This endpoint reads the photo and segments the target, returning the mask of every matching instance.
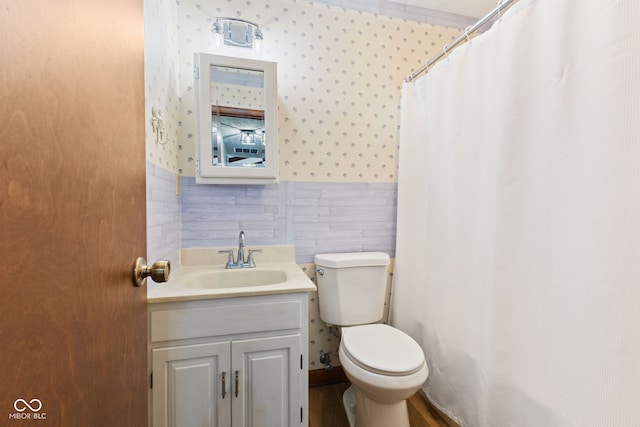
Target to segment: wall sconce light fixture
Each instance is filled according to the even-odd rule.
[[[162,114],[162,107],[152,106],[152,115],[151,119],[152,131],[154,134],[156,143],[163,145],[165,145],[167,141],[165,141],[165,123]]]
[[[217,18],[212,27],[212,31],[216,47],[224,45],[229,46],[247,48],[251,48],[255,50],[259,50],[263,39],[263,35],[257,24],[245,20],[234,18],[222,18]]]

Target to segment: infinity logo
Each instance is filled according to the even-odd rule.
[[[33,412],[39,412],[42,407],[42,402],[38,399],[32,399],[28,402],[22,398],[18,398],[14,403],[14,407],[16,411],[20,412],[24,412],[28,408]],[[29,405],[33,404],[34,406]]]

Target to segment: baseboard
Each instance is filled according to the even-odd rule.
[[[309,370],[309,387],[316,387],[334,384],[338,383],[347,382],[348,380],[341,366],[337,366],[330,370],[323,369],[313,370]]]

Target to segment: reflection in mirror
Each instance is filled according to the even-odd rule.
[[[264,111],[224,107],[218,106],[212,106],[212,166],[221,163],[230,166],[257,167],[264,167],[265,157],[265,144]]]
[[[265,167],[265,133],[264,112],[265,108],[264,93],[264,72],[253,70],[211,65],[212,165],[218,165],[238,167]]]

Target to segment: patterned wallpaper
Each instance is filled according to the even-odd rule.
[[[278,93],[279,163],[281,180],[347,182],[396,182],[400,90],[403,78],[459,34],[458,30],[402,19],[345,9],[325,4],[294,0],[203,2],[199,0],[180,0],[178,7],[180,116],[178,128],[179,168],[181,174],[192,177],[195,173],[195,124],[193,79],[192,72],[194,51],[235,56],[247,56],[278,62]],[[251,51],[227,48],[215,48],[210,30],[216,16],[230,16],[250,20],[260,25],[264,35],[262,50],[256,54]]]
[[[146,145],[147,160],[168,170],[190,176],[194,175],[194,140],[193,51],[270,60],[278,62],[280,176],[282,180],[313,181],[396,182],[399,96],[402,79],[459,34],[460,30],[427,23],[434,19],[418,7],[406,11],[395,9],[396,18],[315,2],[292,0],[274,0],[259,2],[234,0],[207,3],[196,0],[146,0],[145,5],[145,66],[147,129]],[[231,16],[254,21],[260,25],[265,37],[262,50],[257,54],[244,50],[214,47],[210,30],[216,16]],[[163,140],[157,143],[151,128],[151,110],[154,106],[159,109],[165,122]],[[374,13],[381,7],[364,2]]]
[[[179,105],[178,68],[177,53],[179,49],[177,27],[177,8],[175,0],[144,0],[145,38],[145,50],[144,54],[145,72],[145,144],[147,161],[175,173],[178,173],[178,145]],[[152,129],[152,108],[158,108],[164,121],[164,128],[162,140],[157,142],[156,136]]]
[[[211,87],[212,101],[213,105],[229,106],[230,107],[254,109],[264,109],[264,88],[254,87],[249,85],[245,86],[241,86],[236,84],[228,84],[212,81]],[[231,73],[242,73],[243,70],[228,68],[223,69]],[[216,79],[213,72],[212,80]]]

